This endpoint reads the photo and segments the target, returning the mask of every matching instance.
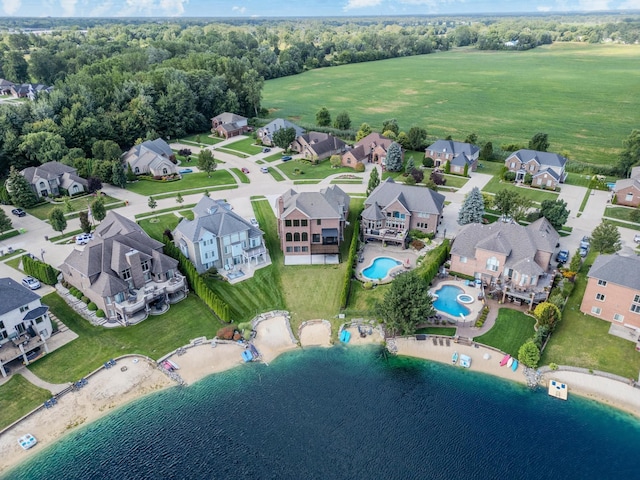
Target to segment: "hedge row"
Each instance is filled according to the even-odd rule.
[[[43,283],[50,285],[56,285],[59,271],[54,268],[50,265],[39,260],[31,257],[29,253],[22,256],[23,268],[26,274],[36,278]]]
[[[417,270],[417,274],[428,284],[434,279],[439,272],[441,266],[448,258],[450,250],[450,242],[448,239],[444,239],[441,245],[440,245],[430,252],[428,256],[424,259]]]
[[[359,221],[356,221],[353,228],[353,233],[349,250],[347,262],[347,267],[345,272],[340,300],[340,304],[342,309],[346,308],[349,299],[351,280],[354,270],[354,265],[356,261],[359,231]]]
[[[198,297],[223,321],[227,323],[231,321],[229,305],[212,291],[206,284],[191,262],[182,254],[178,248],[169,241],[165,239],[165,244],[164,253],[179,261],[179,269],[184,273],[191,288]]]

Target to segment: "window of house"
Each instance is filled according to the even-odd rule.
[[[633,302],[636,303],[640,303],[640,295],[635,295]]]
[[[313,234],[312,237],[312,242],[315,243],[320,243],[320,234]]]
[[[301,248],[302,252],[308,252],[308,246],[302,246]]]
[[[307,232],[302,232],[301,236],[301,240],[304,242],[307,242],[308,240],[308,236]]]
[[[597,284],[599,285],[597,286],[601,286],[606,287],[607,283],[607,281],[603,280],[598,280]]]
[[[135,167],[134,173],[137,174],[139,174],[140,173],[139,168],[140,167]]]
[[[23,305],[25,306],[21,306],[19,310],[20,310],[21,313],[29,310],[29,306],[27,305]]]
[[[547,180],[546,185],[547,187],[551,187],[552,186],[552,182],[551,180]]]
[[[302,228],[303,227],[307,227],[308,225],[308,220],[306,219],[301,219],[303,220],[300,220]]]
[[[599,307],[595,307],[595,306],[591,308],[591,313],[595,315],[600,315],[601,313],[601,308]]]
[[[114,296],[114,298],[115,302],[120,303],[124,301],[124,293],[122,292],[118,293]]]
[[[130,269],[126,269],[122,271],[122,279],[127,280],[131,279],[131,271]]]
[[[147,260],[143,260],[141,263],[141,267],[143,272],[145,272],[149,270],[149,261]]]
[[[291,227],[292,225],[292,221],[290,220],[285,220],[285,226],[287,227]]]
[[[635,313],[640,313],[640,295],[636,295],[632,304],[630,310],[631,311]]]
[[[295,246],[294,249],[294,253],[298,253],[300,252],[300,248],[299,246]]]
[[[604,294],[598,293],[596,295],[596,300],[600,301],[604,301],[606,296]]]
[[[516,166],[515,162],[511,162],[510,164],[510,168],[515,168],[515,164]]]
[[[167,168],[163,168],[162,172],[164,173],[162,174],[167,174],[168,172]]]
[[[530,165],[529,169],[530,171],[534,171],[535,169],[535,165],[531,164],[533,165]]]
[[[296,232],[295,232],[293,236],[293,241],[295,242],[299,242],[300,240],[300,233]]]
[[[538,178],[536,183],[538,184],[536,185],[541,185],[542,183],[542,179],[540,178]]]
[[[300,220],[296,219],[294,220],[293,221],[293,226],[295,227],[299,227],[300,225]]]
[[[614,313],[613,319],[618,322],[622,322],[624,320],[624,316],[620,314],[616,313],[615,315]]]
[[[460,257],[460,263],[467,263],[467,257],[461,256]]]
[[[633,193],[631,192],[626,194],[625,200],[629,202],[633,200]]]
[[[285,240],[287,242],[291,242],[293,239],[292,233],[286,233]]]
[[[317,219],[317,225],[321,225],[322,224],[322,220],[321,219]]]
[[[292,247],[288,246],[287,248],[286,246],[286,251],[287,253],[291,253],[292,251]]]
[[[495,257],[491,257],[487,260],[486,265],[486,269],[492,271],[498,271],[499,266],[499,262],[497,258]]]

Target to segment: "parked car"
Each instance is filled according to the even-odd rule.
[[[581,245],[579,249],[579,256],[583,258],[587,256],[589,251],[589,246],[583,246]]]
[[[88,243],[92,238],[93,240],[93,235],[90,233],[82,233],[84,234],[77,235],[75,241],[76,245],[84,245]]]
[[[12,214],[18,216],[18,217],[22,217],[26,216],[26,212],[23,209],[19,208],[14,208],[16,209],[12,209],[11,212]]]
[[[567,250],[560,250],[557,255],[556,257],[556,261],[559,263],[565,263],[568,261],[569,255],[569,251]]]
[[[194,171],[190,168],[183,168],[178,171],[178,173],[182,174],[186,174],[191,173]]]
[[[271,149],[269,148],[263,148],[262,152],[265,153],[267,153],[271,151]]]
[[[22,285],[32,290],[36,290],[40,288],[41,286],[40,282],[38,280],[31,276],[26,276],[22,281]]]
[[[590,239],[588,236],[584,236],[581,241],[580,244],[580,248],[584,248],[588,249],[590,245]]]
[[[284,156],[280,159],[284,162],[291,160],[293,158],[290,156]]]
[[[257,228],[258,226],[259,228],[259,224],[256,218],[251,218],[250,221],[251,224]]]
[[[40,355],[40,347],[36,347],[35,349],[27,353],[27,360],[30,361],[34,360],[36,358]]]
[[[242,173],[249,174],[250,172],[248,168],[243,168],[245,167],[241,168]]]
[[[636,234],[634,237],[634,242],[640,244],[640,234]]]
[[[269,171],[268,167],[261,167],[260,170],[263,173],[269,173]]]

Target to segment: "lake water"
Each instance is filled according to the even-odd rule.
[[[420,360],[385,356],[379,347],[335,347],[328,349],[308,349],[285,354],[269,365],[249,364],[208,378],[186,388],[172,388],[138,400],[75,432],[1,478],[5,479],[336,479],[574,479],[637,478],[640,421],[627,414],[572,395],[566,403],[544,393],[465,369]]]

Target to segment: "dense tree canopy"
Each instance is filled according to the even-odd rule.
[[[536,133],[529,142],[528,147],[529,149],[537,151],[546,152],[549,147],[548,134],[544,133]]]
[[[567,203],[563,200],[560,199],[556,200],[547,200],[549,199],[541,201],[540,214],[547,219],[556,230],[559,230],[566,222],[570,212],[567,208]]]
[[[603,254],[613,254],[621,249],[620,233],[617,227],[613,224],[605,220],[603,220],[593,231],[591,235],[591,247],[596,251]]]

